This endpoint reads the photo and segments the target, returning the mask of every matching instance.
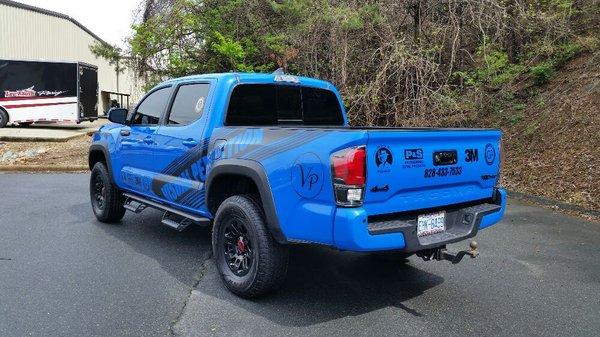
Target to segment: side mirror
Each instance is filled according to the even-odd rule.
[[[127,118],[128,110],[124,108],[113,108],[109,110],[108,115],[108,120],[114,123],[123,124],[124,126],[127,122]]]

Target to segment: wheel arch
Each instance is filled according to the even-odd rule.
[[[95,143],[90,146],[88,157],[88,165],[91,171],[97,162],[103,162],[106,164],[109,176],[111,181],[115,182],[113,175],[111,161],[107,145],[102,143]]]
[[[218,207],[226,198],[234,194],[257,192],[264,211],[267,227],[271,234],[277,242],[282,244],[287,243],[286,238],[281,229],[279,221],[276,212],[274,200],[266,173],[261,165],[255,161],[239,159],[227,159],[218,161],[211,169],[206,181],[206,197],[208,210],[214,215]],[[232,189],[233,186],[245,186],[237,190]]]

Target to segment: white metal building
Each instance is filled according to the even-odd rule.
[[[111,98],[119,97],[108,93],[118,93],[131,95],[130,103],[136,103],[141,93],[142,84],[137,82],[133,71],[127,69],[118,75],[114,67],[105,60],[97,57],[90,51],[90,46],[97,42],[105,42],[95,34],[74,19],[66,15],[8,0],[0,0],[0,59],[63,61],[78,61],[98,66],[99,105],[98,109],[99,114],[103,114],[108,108]]]

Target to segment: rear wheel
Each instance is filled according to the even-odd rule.
[[[254,298],[265,294],[278,288],[285,278],[287,272],[288,256],[288,251],[287,247],[276,242],[266,228],[263,211],[256,199],[249,196],[239,195],[228,198],[221,204],[216,213],[212,236],[212,246],[217,268],[226,287],[236,295],[247,298]]]
[[[0,128],[1,128],[7,125],[9,118],[7,112],[2,109],[0,109]]]
[[[112,223],[120,221],[123,217],[125,213],[124,202],[123,197],[121,193],[111,180],[104,162],[97,162],[93,167],[90,178],[90,195],[93,212],[99,221],[107,223]]]

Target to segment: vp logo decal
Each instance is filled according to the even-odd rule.
[[[299,156],[294,163],[291,172],[291,182],[294,189],[299,196],[309,199],[313,198],[319,194],[322,188],[324,176],[323,165],[319,157],[313,153],[306,153]]]
[[[393,157],[391,152],[387,147],[383,146],[379,147],[375,154],[375,162],[379,173],[388,172],[391,170],[391,166],[393,162]]]
[[[492,165],[494,163],[496,155],[495,150],[492,144],[488,143],[485,148],[485,160],[488,165]]]

